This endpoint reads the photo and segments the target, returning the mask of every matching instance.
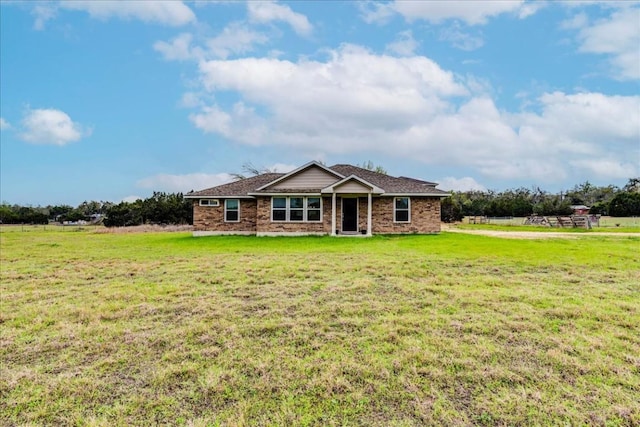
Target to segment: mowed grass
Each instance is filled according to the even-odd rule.
[[[601,236],[575,239],[513,240],[449,233],[432,236],[353,238],[276,238],[230,237],[193,238],[187,233],[119,234],[48,232],[0,232],[1,278],[0,343],[0,425],[288,425],[420,426],[425,425],[640,425],[640,238]]]

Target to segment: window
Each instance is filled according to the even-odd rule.
[[[394,201],[394,222],[410,222],[410,199],[407,197],[396,197]]]
[[[321,202],[319,197],[308,197],[307,200],[307,221],[321,221]]]
[[[321,222],[321,197],[272,197],[272,221],[295,222]]]
[[[278,198],[274,197],[272,200],[272,221],[286,221],[287,217],[287,198],[283,197]]]
[[[289,220],[292,221],[304,221],[304,198],[300,197],[292,197],[289,199],[290,203]]]
[[[225,214],[224,218],[225,222],[239,222],[239,199],[226,199],[225,202]]]
[[[218,207],[219,205],[219,200],[217,199],[200,199],[199,204],[201,206]]]

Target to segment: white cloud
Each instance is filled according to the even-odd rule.
[[[153,45],[154,50],[160,52],[166,60],[174,60],[181,61],[201,58],[203,53],[200,48],[192,48],[191,44],[193,37],[190,33],[184,33],[173,38],[170,42],[158,41]]]
[[[440,33],[440,40],[448,41],[455,47],[462,50],[467,51],[478,49],[484,45],[484,41],[482,37],[473,35],[468,32],[462,31],[458,23],[454,23],[452,26],[442,29]]]
[[[393,42],[386,45],[386,50],[390,52],[394,53],[400,56],[412,56],[417,48],[419,47],[419,43],[413,38],[412,30],[408,30],[399,33],[396,41]]]
[[[269,40],[264,34],[254,31],[239,23],[232,23],[225,28],[219,35],[207,41],[207,46],[210,52],[216,57],[225,59],[232,54],[240,54],[249,52],[254,49],[254,45],[267,43]]]
[[[212,97],[219,91],[234,93],[241,100],[230,106],[215,104],[201,106],[189,117],[195,126],[207,133],[217,134],[237,143],[255,146],[276,145],[319,155],[326,154],[370,153],[399,158],[409,158],[427,164],[471,167],[482,176],[511,179],[533,179],[544,182],[595,172],[588,159],[605,158],[623,165],[624,171],[639,169],[629,160],[629,152],[637,154],[640,131],[637,116],[629,112],[640,111],[640,96],[609,96],[598,93],[546,93],[530,106],[531,111],[517,112],[502,111],[497,108],[488,90],[472,78],[457,77],[428,58],[420,56],[396,57],[375,54],[358,46],[346,45],[333,52],[323,61],[300,60],[296,62],[267,58],[203,61],[198,64],[203,92]],[[611,171],[610,176],[617,176],[619,171]]]
[[[396,13],[392,3],[384,3],[380,1],[362,1],[357,3],[360,10],[362,19],[369,24],[373,23],[384,24],[388,22]]]
[[[515,1],[475,1],[471,3],[469,1],[451,0],[449,1],[397,1],[393,4],[393,8],[405,18],[409,21],[420,20],[424,20],[434,23],[439,23],[451,19],[458,19],[470,25],[479,25],[486,24],[489,18],[505,13],[512,13],[524,18],[536,12],[537,8],[528,3],[523,0]]]
[[[31,11],[31,13],[35,18],[33,28],[36,30],[44,30],[46,22],[54,18],[57,14],[57,10],[54,4],[50,4],[45,3],[43,4],[36,4]]]
[[[268,23],[274,21],[281,21],[290,25],[297,34],[302,35],[308,35],[313,31],[313,27],[309,22],[305,15],[292,11],[289,6],[279,4],[273,1],[248,1],[247,6],[251,22]]]
[[[459,191],[463,192],[470,191],[485,191],[488,189],[486,187],[476,181],[474,178],[470,177],[457,178],[453,177],[446,177],[439,180],[438,188],[439,188],[445,191]]]
[[[577,37],[580,43],[579,51],[583,53],[590,53],[608,55],[612,66],[611,75],[616,78],[622,80],[640,79],[640,7],[624,7],[620,9],[614,9],[609,17],[590,24],[583,13],[578,14],[570,20],[564,22],[561,27],[565,29],[579,29]]]
[[[137,19],[146,22],[150,22],[173,26],[182,26],[196,21],[196,17],[192,10],[181,1],[166,0],[160,1],[155,0],[139,1],[126,1],[104,0],[101,1],[76,0],[72,1],[63,1],[58,4],[60,8],[71,10],[85,11],[93,18],[105,20],[115,17],[122,19]]]
[[[190,174],[177,175],[169,174],[159,174],[141,179],[135,184],[140,188],[151,189],[155,191],[176,192],[187,192],[193,190],[198,190],[212,187],[224,184],[233,181],[233,177],[227,173],[210,174],[202,173],[194,173]]]
[[[635,166],[631,163],[620,161],[619,159],[609,158],[598,158],[596,159],[584,159],[571,161],[571,164],[576,167],[587,170],[594,176],[605,179],[625,179],[637,176],[639,170],[637,164]]]
[[[7,130],[12,128],[11,124],[7,121],[4,118],[0,117],[0,130]]]
[[[69,116],[65,112],[55,109],[30,109],[26,113],[22,121],[22,131],[19,135],[24,141],[37,144],[50,144],[62,146],[80,139],[91,134],[91,130],[83,128],[80,124],[73,122]]]

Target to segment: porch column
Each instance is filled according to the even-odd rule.
[[[331,235],[334,236],[336,235],[336,206],[337,200],[335,190],[332,194],[332,222],[331,224],[332,228]]]
[[[372,235],[372,194],[370,191],[368,194],[368,201],[367,222],[367,235],[370,236]]]

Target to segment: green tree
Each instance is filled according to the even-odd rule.
[[[464,217],[459,201],[452,197],[448,197],[441,200],[441,221],[448,223],[456,222],[461,221]]]
[[[617,194],[609,204],[609,215],[616,217],[640,216],[640,193],[624,191]]]

